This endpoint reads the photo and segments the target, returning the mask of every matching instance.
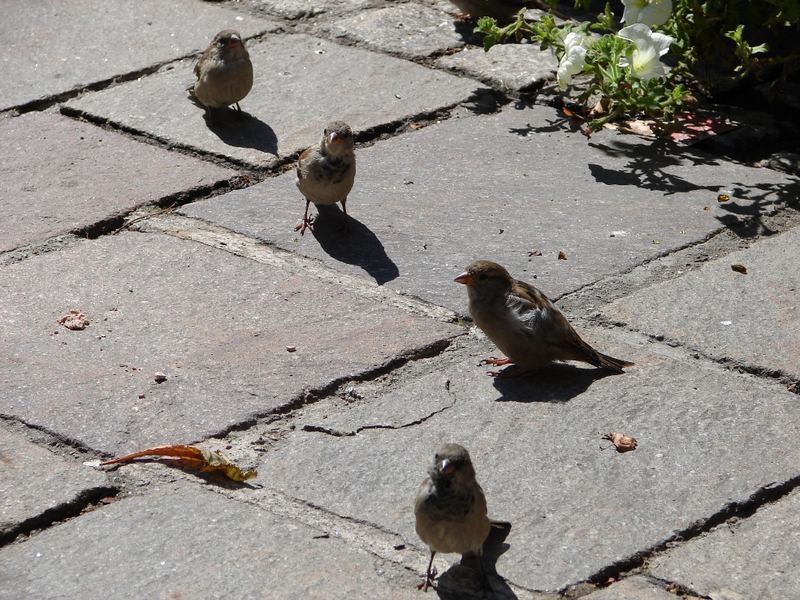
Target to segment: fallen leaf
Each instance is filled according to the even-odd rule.
[[[90,323],[85,314],[76,309],[71,309],[68,313],[60,318],[58,322],[68,329],[73,330],[84,330]]]
[[[558,258],[560,260],[567,260],[567,256],[565,252],[563,251],[559,251]]]
[[[609,432],[602,437],[602,439],[609,440],[614,445],[618,452],[622,453],[634,450],[637,447],[638,443],[635,438],[616,432]]]
[[[129,463],[139,458],[156,457],[165,459],[166,463],[190,470],[205,473],[221,473],[233,481],[241,482],[257,477],[257,471],[253,469],[243,470],[232,462],[219,451],[214,451],[187,445],[172,445],[146,449],[100,463],[101,466]]]
[[[535,257],[533,256],[539,257],[537,256],[542,256],[542,252],[540,250],[535,249],[528,251],[528,257]]]
[[[722,203],[727,202],[730,200],[730,196],[727,194],[722,193],[720,194],[719,194],[717,199],[719,203]]]
[[[731,267],[732,270],[743,274],[747,274],[747,270],[745,266],[741,264],[732,264]]]

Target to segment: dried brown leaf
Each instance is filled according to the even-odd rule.
[[[68,313],[60,318],[58,322],[68,329],[73,330],[84,330],[90,323],[85,314],[76,309],[71,309]]]
[[[720,203],[728,202],[730,200],[730,196],[728,194],[722,193],[718,195],[717,200]]]
[[[567,256],[565,252],[563,251],[559,251],[558,258],[560,260],[567,260]]]
[[[220,452],[187,445],[172,445],[151,448],[139,451],[100,463],[100,466],[129,463],[140,458],[153,457],[169,459],[168,464],[195,471],[206,473],[220,473],[234,481],[241,482],[257,477],[257,471],[253,469],[243,470],[228,459]]]
[[[634,437],[615,432],[609,432],[601,438],[612,442],[618,452],[622,453],[635,450],[639,442]]]

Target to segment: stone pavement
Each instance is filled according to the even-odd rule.
[[[553,79],[551,54],[529,45],[497,46],[487,55],[450,5],[440,0],[139,1],[73,2],[7,3],[0,35],[10,49],[0,66],[6,85],[0,93],[0,209],[0,569],[0,598],[420,598],[416,585],[429,555],[413,530],[413,497],[434,452],[446,440],[469,448],[493,516],[513,522],[508,539],[487,546],[487,560],[496,573],[482,589],[472,567],[449,555],[437,556],[440,598],[666,600],[670,598],[783,599],[799,597],[800,375],[799,181],[794,176],[608,130],[586,139],[537,93]],[[637,365],[612,377],[584,365],[558,365],[521,379],[489,379],[478,360],[496,351],[466,318],[465,292],[451,280],[474,258],[495,258],[557,300],[590,344]],[[325,211],[305,237],[292,231],[305,206],[294,185],[293,161],[333,117],[348,120],[356,131],[358,170],[346,232],[340,210]],[[257,77],[253,92],[241,103],[248,115],[208,124],[186,95],[194,59],[216,31],[233,26],[246,35]],[[260,476],[239,486],[148,461],[101,471],[99,460],[151,446],[191,443],[220,451]],[[637,450],[619,455],[600,437],[611,430],[636,436]],[[58,321],[73,308],[87,315],[85,329],[69,330]]]

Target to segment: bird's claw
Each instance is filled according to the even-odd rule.
[[[424,581],[417,585],[417,589],[427,592],[429,587],[435,590],[438,588],[434,582],[435,578],[436,579],[438,572],[435,566],[430,571],[426,573],[424,577]]]
[[[498,358],[493,356],[481,360],[479,363],[480,365],[503,366],[508,365],[513,363],[512,359],[506,358]]]
[[[305,218],[293,228],[294,230],[300,232],[301,236],[303,236],[306,229],[313,229],[314,218],[312,217]]]

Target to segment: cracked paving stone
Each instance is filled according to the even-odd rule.
[[[86,95],[67,104],[69,109],[111,121],[169,142],[237,160],[257,167],[273,165],[278,161],[318,142],[326,123],[335,119],[345,120],[358,132],[408,118],[417,114],[455,105],[468,99],[482,84],[394,58],[336,44],[304,35],[279,35],[248,46],[255,71],[253,91],[241,103],[242,109],[250,114],[241,119],[230,110],[206,122],[202,111],[188,99],[186,89],[193,81],[193,60],[177,63],[174,68],[100,92]],[[152,97],[160,98],[159,103],[153,104]]]
[[[417,418],[429,415],[453,398],[456,404],[417,425],[397,429],[369,429],[345,438],[302,429],[307,424],[352,431],[375,422],[356,406],[352,413],[341,408],[322,421],[317,413],[299,417],[297,429],[265,455],[259,471],[269,474],[270,485],[292,496],[348,518],[366,521],[402,536],[408,546],[422,547],[414,532],[413,498],[435,450],[444,442],[459,442],[469,449],[493,517],[513,522],[508,549],[498,560],[497,571],[515,584],[532,590],[557,591],[588,579],[610,566],[665,542],[680,531],[705,520],[731,502],[744,501],[760,488],[795,477],[800,451],[794,441],[800,433],[800,413],[795,396],[781,386],[684,358],[677,350],[643,341],[633,334],[582,329],[586,340],[607,353],[636,362],[624,375],[611,376],[595,369],[565,365],[551,367],[534,377],[492,380],[476,362],[494,350],[488,342],[471,341],[462,348],[428,359],[430,385],[394,382],[382,395],[365,395],[364,402],[389,413],[391,406],[415,407]],[[622,431],[639,439],[637,450],[619,455],[600,437],[608,431]],[[449,391],[440,383],[449,378]]]
[[[662,588],[650,582],[646,578],[639,576],[634,576],[629,578],[615,583],[608,587],[583,597],[586,600],[683,600],[683,596],[677,596],[666,591]]]
[[[322,538],[323,532],[194,486],[181,485],[157,488],[147,495],[121,500],[40,533],[26,541],[0,549],[0,598],[7,600],[26,598],[136,599],[145,598],[223,598],[328,599],[363,598],[392,600],[417,598],[416,575],[332,536]]]
[[[796,597],[800,588],[800,576],[797,569],[800,558],[800,492],[795,490],[791,494],[761,508],[750,517],[731,523],[722,524],[703,537],[691,540],[653,559],[647,570],[655,576],[679,583],[704,596],[729,599],[786,599]]]
[[[474,25],[454,21],[451,15],[431,7],[413,4],[402,4],[368,11],[362,11],[321,26],[321,30],[330,35],[348,38],[370,49],[391,53],[407,58],[420,58],[452,48],[460,48],[470,41],[476,41],[472,30]]]
[[[6,57],[0,64],[0,78],[15,84],[3,86],[0,92],[0,110],[20,105],[138,70],[202,50],[217,32],[226,28],[233,28],[248,36],[276,29],[276,22],[192,0],[141,0],[135,3],[124,0],[72,0],[64,2],[49,0],[32,3],[26,0],[7,0],[3,6],[3,18],[0,22],[0,37],[4,42]]]
[[[457,53],[439,58],[436,62],[437,65],[445,68],[458,70],[502,90],[516,92],[533,89],[540,86],[546,81],[553,79],[558,63],[551,50],[541,50],[538,45],[528,44],[496,44],[487,52],[480,48],[467,48]]]
[[[611,318],[624,321],[641,330],[685,343],[717,359],[728,358],[740,363],[763,369],[776,369],[800,378],[800,270],[788,266],[795,264],[800,253],[800,229],[792,229],[785,233],[759,240],[748,248],[710,262],[676,279],[648,287],[609,305],[603,312]],[[746,275],[732,270],[733,263],[746,266]]]
[[[32,113],[0,121],[0,153],[4,158],[0,171],[0,186],[7,191],[0,199],[0,253],[34,241],[80,229],[175,193],[191,191],[235,176],[236,172],[180,154],[134,141],[127,137],[89,124],[47,113]]]
[[[284,18],[293,19],[316,17],[321,14],[347,12],[363,9],[376,5],[381,0],[245,0],[255,10],[261,10]]]
[[[11,414],[110,454],[168,443],[189,443],[288,405],[308,389],[321,388],[340,378],[351,377],[461,333],[461,328],[427,319],[350,294],[347,290],[282,267],[262,264],[199,244],[161,235],[127,233],[78,243],[69,249],[36,257],[4,267],[0,279],[0,357],[5,366],[0,384],[0,413]],[[82,331],[68,331],[56,321],[73,307],[86,314],[91,324]],[[161,371],[168,377],[164,383],[154,382],[154,373]]]
[[[55,511],[103,488],[110,488],[105,475],[73,461],[68,461],[33,443],[23,436],[0,427],[0,510],[0,539],[24,522],[41,516],[48,511]]]
[[[296,188],[293,171],[249,188],[184,206],[180,212],[274,243],[282,248],[319,259],[332,268],[367,277],[396,290],[463,313],[466,309],[466,290],[452,281],[468,263],[483,257],[503,263],[515,277],[532,282],[553,298],[705,237],[722,226],[731,209],[717,205],[717,188],[737,186],[731,200],[737,211],[754,211],[766,202],[789,200],[788,177],[765,169],[749,168],[688,151],[664,154],[664,149],[642,138],[603,131],[588,141],[581,133],[565,131],[563,119],[549,106],[521,109],[509,107],[498,114],[452,119],[357,150],[358,174],[348,201],[349,233],[341,233],[341,213],[319,219],[314,235],[297,236],[292,227],[301,218],[305,204]],[[528,256],[532,249],[541,250],[542,256]],[[558,260],[559,251],[565,251],[568,260]]]

